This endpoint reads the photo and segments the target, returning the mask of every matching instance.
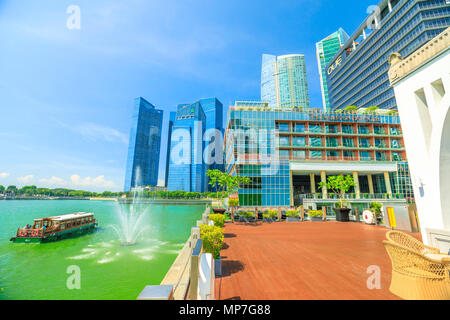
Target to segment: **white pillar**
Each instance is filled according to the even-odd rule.
[[[327,182],[326,172],[324,171],[322,171],[321,174],[321,182],[326,184]],[[328,197],[328,191],[326,187],[322,188],[322,191],[323,199],[327,199]]]
[[[356,195],[356,199],[361,199],[360,192],[359,175],[357,171],[353,172],[354,186]]]

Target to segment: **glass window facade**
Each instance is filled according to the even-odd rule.
[[[329,161],[348,162],[348,173],[352,174],[354,168],[353,164],[358,161],[367,162],[377,167],[377,162],[399,161],[403,163],[406,159],[406,152],[402,149],[394,149],[389,147],[393,140],[403,141],[400,131],[389,129],[394,128],[400,130],[400,118],[395,115],[367,115],[351,116],[343,114],[294,111],[277,111],[273,110],[263,111],[250,107],[242,108],[237,101],[236,107],[229,108],[229,119],[225,136],[225,169],[229,174],[246,176],[257,182],[239,190],[239,197],[241,206],[290,206],[295,196],[296,188],[292,185],[294,180],[304,180],[309,183],[309,172],[305,172],[303,177],[299,177],[297,173],[291,172],[292,163],[306,162],[310,164],[325,163]],[[398,131],[400,135],[388,135],[379,139],[383,139],[386,143],[386,148],[382,150],[376,150],[372,147],[375,137],[373,133],[375,125],[382,128],[388,133]],[[413,197],[412,188],[404,174],[401,174],[403,186],[398,188],[403,196]],[[337,132],[310,132],[312,127],[321,128],[335,128]],[[366,128],[369,134],[358,134],[358,127]],[[353,129],[351,136],[343,132],[344,126]],[[384,183],[384,177],[382,173],[380,180],[373,180],[377,183]],[[310,128],[307,130],[292,130],[292,128]],[[384,186],[379,186],[377,190],[383,190]],[[253,132],[254,136],[250,137],[248,132]]]
[[[135,187],[150,186],[158,186],[159,159],[160,157],[161,135],[163,115],[163,110],[157,110],[154,105],[145,100],[143,97],[135,99],[132,119],[126,169],[125,177],[124,190],[126,193]]]
[[[353,105],[363,108],[374,106],[386,109],[396,109],[397,105],[388,77],[389,64],[388,59],[392,53],[399,52],[404,58],[446,29],[450,24],[450,2],[443,0],[401,0],[395,2],[391,1],[392,11],[388,7],[388,1],[383,1],[381,7],[382,14],[378,28],[368,29],[365,23],[353,34],[344,46],[327,65],[327,82],[332,109],[341,109]]]
[[[306,64],[304,55],[296,54],[281,56],[276,56],[264,54],[262,58],[261,87],[261,97],[262,101],[268,102],[271,108],[288,108],[297,107],[305,110],[310,108],[310,104],[306,68]]]
[[[223,126],[223,106],[221,102],[215,98],[203,99],[191,104],[179,105],[172,125],[170,138],[169,143],[171,149],[168,154],[168,166],[166,169],[168,172],[167,185],[169,191],[205,192],[209,190],[213,191],[208,183],[208,179],[206,175],[207,170],[212,169],[223,170],[223,157],[218,156],[213,152],[205,152],[209,146],[209,143],[215,143],[215,152],[223,150],[223,140],[215,141],[215,139],[207,135],[208,130],[215,129],[222,135],[224,131]],[[182,149],[190,152],[190,161],[174,161],[172,154],[173,150],[182,142],[173,140],[173,134],[177,132],[183,131],[188,134],[187,148]],[[210,158],[204,159],[204,153],[211,157],[215,157],[215,159]],[[210,139],[211,142],[205,141],[205,138]],[[182,153],[179,155],[174,155],[183,157]]]
[[[319,72],[322,93],[323,105],[325,111],[330,111],[331,106],[328,93],[327,76],[327,65],[348,39],[349,37],[341,27],[340,29],[321,41],[316,44],[316,50]]]

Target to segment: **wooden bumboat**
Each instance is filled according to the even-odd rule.
[[[93,213],[88,213],[81,212],[34,220],[34,224],[31,226],[23,228],[18,228],[16,235],[9,240],[16,243],[38,243],[56,241],[61,239],[79,236],[94,231],[98,225]]]

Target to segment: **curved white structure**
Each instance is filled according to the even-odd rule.
[[[424,242],[437,247],[446,252],[450,249],[450,27],[441,34],[411,55],[403,60],[399,54],[393,54],[390,59],[391,67],[389,71],[389,77],[394,89],[400,115],[407,155],[409,162],[423,238]]]

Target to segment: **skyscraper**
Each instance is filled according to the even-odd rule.
[[[326,38],[316,43],[316,49],[319,72],[320,77],[323,105],[325,111],[330,111],[330,103],[328,94],[327,77],[327,65],[348,39],[349,37],[341,27],[339,30],[330,35]]]
[[[223,170],[223,104],[216,98],[211,98],[207,99],[202,99],[192,104],[187,104],[179,105],[173,121],[173,127],[169,126],[168,160],[166,169],[168,190],[173,191],[206,192],[209,188],[208,181],[206,175],[207,170],[212,169],[216,169]],[[183,151],[189,150],[191,162],[187,163],[180,163],[179,158],[187,155],[180,154],[181,140],[180,135],[184,133],[189,133],[189,145],[184,145]]]
[[[165,184],[166,188],[168,186],[168,182],[170,165],[170,160],[171,142],[171,138],[173,130],[173,126],[175,122],[177,112],[170,112],[169,118],[168,131],[168,138],[166,158],[166,163],[165,180]]]
[[[132,120],[125,178],[124,191],[127,192],[131,190],[131,188],[141,186],[156,186],[158,183],[159,159],[160,155],[161,135],[163,112],[162,110],[158,110],[150,103],[141,97],[134,99],[134,108]]]
[[[371,15],[361,24],[327,66],[327,81],[331,106],[335,109],[344,109],[349,106],[354,106],[362,108],[373,107],[378,107],[382,109],[397,109],[397,104],[393,90],[390,85],[388,74],[389,65],[388,60],[392,53],[397,52],[406,57],[450,26],[450,2],[446,0],[425,1],[421,0],[382,0]]]
[[[298,54],[285,55],[277,57],[273,55],[263,54],[262,61],[261,86],[261,97],[262,101],[268,102],[271,108],[291,108],[295,107],[309,110],[310,106],[305,59],[304,55]]]
[[[206,167],[203,160],[203,154],[204,146],[203,137],[206,127],[206,117],[204,112],[199,103],[191,105],[187,104],[178,106],[175,121],[172,128],[172,133],[170,141],[171,146],[169,163],[168,186],[168,191],[204,192],[206,187]]]

